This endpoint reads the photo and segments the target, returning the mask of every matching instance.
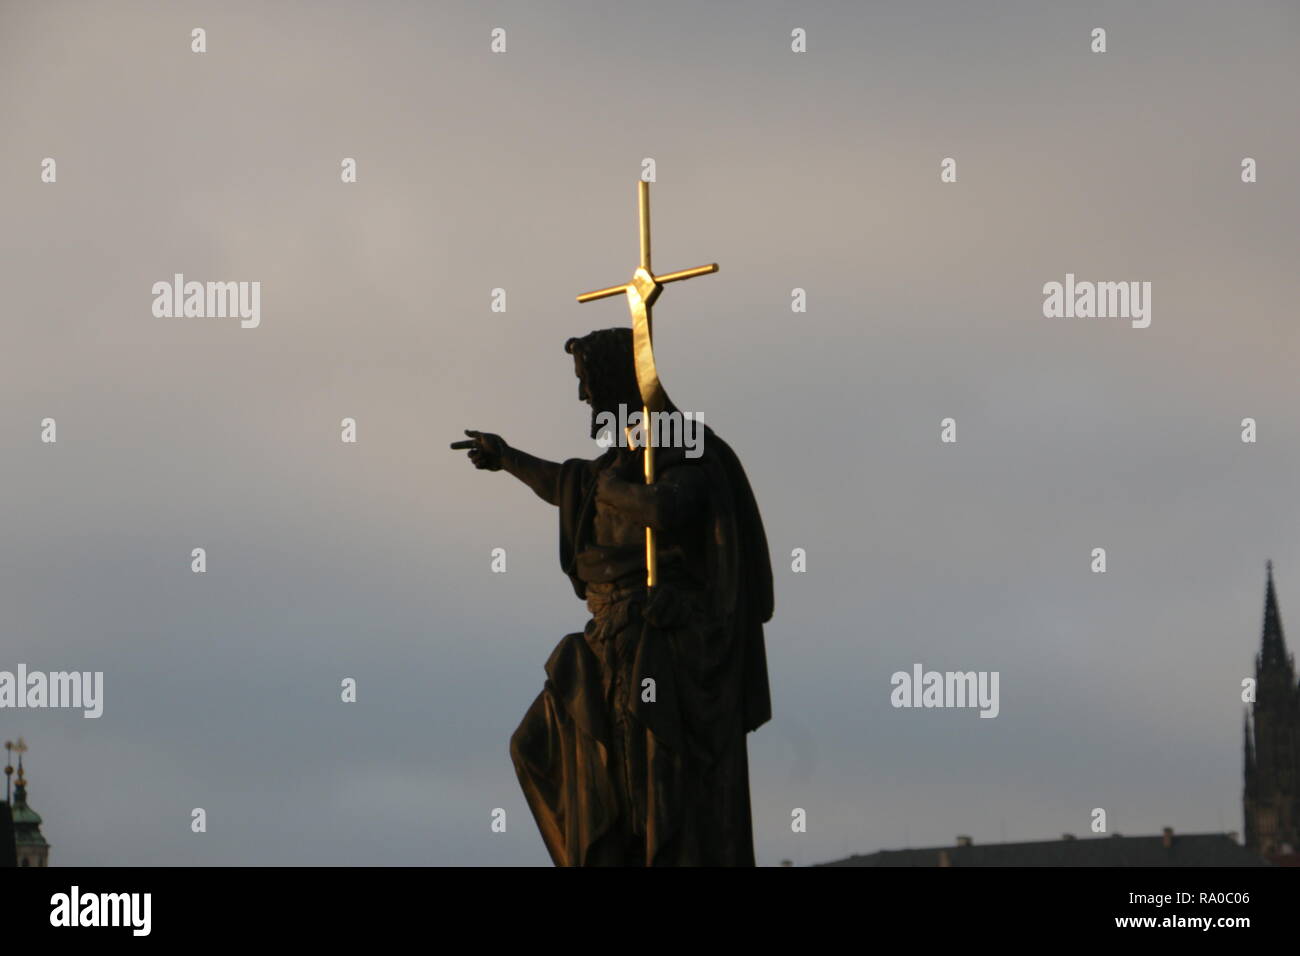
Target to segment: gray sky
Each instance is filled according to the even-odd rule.
[[[777,613],[767,632],[775,718],[749,740],[758,862],[814,862],[878,848],[1083,834],[1097,805],[1118,832],[1240,830],[1241,682],[1259,642],[1265,557],[1274,558],[1284,623],[1300,619],[1295,255],[1300,237],[1299,14],[1292,3],[830,3],[590,4],[568,3],[44,3],[0,1],[0,281],[6,296],[0,366],[0,440],[6,464],[0,515],[1,668],[104,670],[106,711],[97,722],[68,711],[0,712],[0,736],[28,738],[31,795],[59,864],[540,864],[548,861],[508,762],[507,740],[540,687],[550,649],[587,617],[558,568],[555,514],[509,477],[476,472],[446,444],[476,426],[551,459],[592,453],[564,338],[628,321],[620,299],[578,306],[574,294],[622,280],[636,263],[635,191],[642,157],[654,157],[655,266],[667,270],[718,260],[721,273],[667,289],[656,314],[660,372],[679,406],[701,412],[745,461],[774,551]],[[889,677],[912,667],[1001,672],[1001,715],[891,709]],[[230,319],[153,317],[150,287],[173,275],[263,283],[260,329]],[[1042,317],[1043,283],[1078,278],[1153,282],[1153,323]],[[342,157],[358,159],[359,183],[339,182]],[[359,443],[339,442],[342,417],[358,419]],[[507,29],[508,53],[489,53],[489,30]],[[1109,572],[1089,572],[1091,548],[1107,548]],[[1239,181],[1243,156],[1259,161],[1259,183]],[[191,548],[207,548],[209,572],[190,573]],[[190,808],[207,809],[208,833],[190,833]],[[42,418],[58,420],[58,444],[38,441]],[[939,183],[939,161],[957,159],[958,183]],[[940,419],[958,421],[958,443],[939,443]],[[508,573],[489,573],[493,547],[507,548]],[[1095,26],[1108,29],[1108,53],[1088,52]],[[358,679],[358,703],[339,702],[344,676]],[[1245,416],[1259,420],[1258,444],[1239,441]],[[808,573],[790,573],[791,548],[807,549]],[[808,53],[789,52],[792,28],[808,30]],[[190,53],[191,28],[206,28],[208,53]],[[791,833],[791,808],[808,810],[808,833]],[[790,313],[794,286],[808,290],[808,313]],[[57,159],[58,184],[39,182],[45,156]],[[507,833],[489,832],[492,808],[507,809]],[[488,310],[493,287],[507,289],[508,312]]]

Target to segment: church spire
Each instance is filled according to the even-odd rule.
[[[1278,608],[1272,572],[1272,561],[1266,563],[1267,579],[1262,641],[1259,659],[1259,668],[1284,667],[1288,664],[1288,660],[1280,615]]]
[[[1256,694],[1250,717],[1246,756],[1247,761],[1243,802],[1248,847],[1261,854],[1292,853],[1291,847],[1300,846],[1300,802],[1297,798],[1296,769],[1300,764],[1300,696],[1295,683],[1294,663],[1286,648],[1270,561],[1268,567],[1262,640],[1256,659]]]

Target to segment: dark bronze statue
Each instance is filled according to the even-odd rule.
[[[560,511],[560,564],[592,615],[584,631],[564,637],[546,662],[547,683],[512,736],[510,750],[520,783],[553,861],[558,865],[754,865],[746,736],[771,716],[763,630],[773,610],[771,566],[761,518],[741,463],[725,443],[700,422],[703,438],[696,458],[680,447],[655,447],[653,485],[642,481],[643,451],[618,443],[593,460],[544,461],[511,447],[497,435],[467,430],[470,440],[455,443],[479,469],[507,471]],[[592,438],[597,438],[599,413],[641,408],[629,328],[601,330],[566,342],[579,382],[579,397],[592,408]],[[658,567],[654,588],[646,588],[646,527],[653,528]]]

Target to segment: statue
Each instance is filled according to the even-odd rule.
[[[773,610],[771,567],[761,517],[742,466],[730,448],[701,421],[702,440],[698,448],[656,447],[653,441],[617,443],[597,458],[549,462],[513,448],[497,435],[467,429],[468,440],[454,442],[478,469],[508,471],[559,511],[561,566],[592,615],[584,630],[563,638],[546,663],[547,681],[510,740],[516,774],[555,865],[754,865],[746,735],[771,718],[763,629]],[[641,183],[642,262],[629,285],[586,294],[581,301],[627,292],[634,328],[605,329],[565,342],[579,380],[579,398],[591,405],[593,440],[610,417],[640,405],[648,437],[650,412],[681,416],[659,384],[650,338],[650,309],[664,282],[715,271],[717,265],[656,277],[649,272],[648,190]]]

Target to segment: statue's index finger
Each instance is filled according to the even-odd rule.
[[[452,442],[449,447],[453,450],[463,450],[473,448],[477,446],[477,442],[474,440],[462,440],[460,441]]]

